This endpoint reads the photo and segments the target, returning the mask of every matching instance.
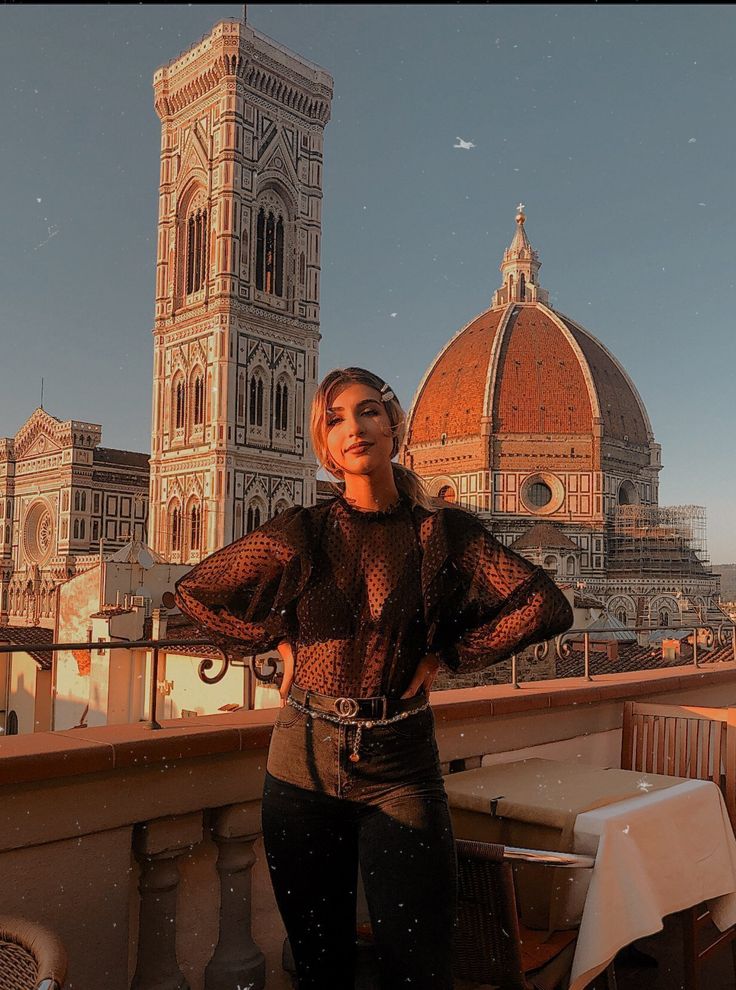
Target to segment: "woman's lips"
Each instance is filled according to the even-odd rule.
[[[358,454],[362,453],[366,451],[373,445],[371,444],[361,444],[361,445],[348,448],[348,453]]]

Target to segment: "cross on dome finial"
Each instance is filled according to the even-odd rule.
[[[522,203],[524,202],[520,202],[517,207],[517,211],[521,213],[523,212],[525,208],[525,204]]]

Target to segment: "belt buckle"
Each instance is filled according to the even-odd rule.
[[[337,714],[342,717],[352,717],[356,715],[359,709],[359,706],[356,700],[352,698],[341,697],[335,700],[335,709]]]

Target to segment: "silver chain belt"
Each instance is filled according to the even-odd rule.
[[[409,717],[425,710],[430,706],[428,701],[423,705],[411,710],[402,712],[390,718],[376,719],[352,719],[335,717],[316,709],[304,706],[289,696],[286,701],[297,710],[305,714],[324,719],[339,725],[353,725],[357,727],[352,751],[349,757],[350,761],[355,763],[360,761],[359,748],[363,728],[370,729],[376,726],[389,724]]]

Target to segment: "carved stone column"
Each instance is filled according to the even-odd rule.
[[[193,814],[151,821],[136,827],[134,834],[134,851],[141,865],[139,888],[141,895],[137,966],[130,990],[189,990],[189,986],[179,968],[176,956],[176,902],[179,879],[177,860],[184,852],[202,841],[202,813],[198,812]]]
[[[205,990],[233,990],[238,986],[252,990],[262,990],[265,986],[265,957],[253,941],[251,931],[252,901],[252,868],[256,859],[252,846],[261,833],[261,804],[259,800],[218,809],[213,816],[213,838],[218,847],[217,867],[220,878],[221,903],[220,910],[219,941],[212,958],[205,971]]]

